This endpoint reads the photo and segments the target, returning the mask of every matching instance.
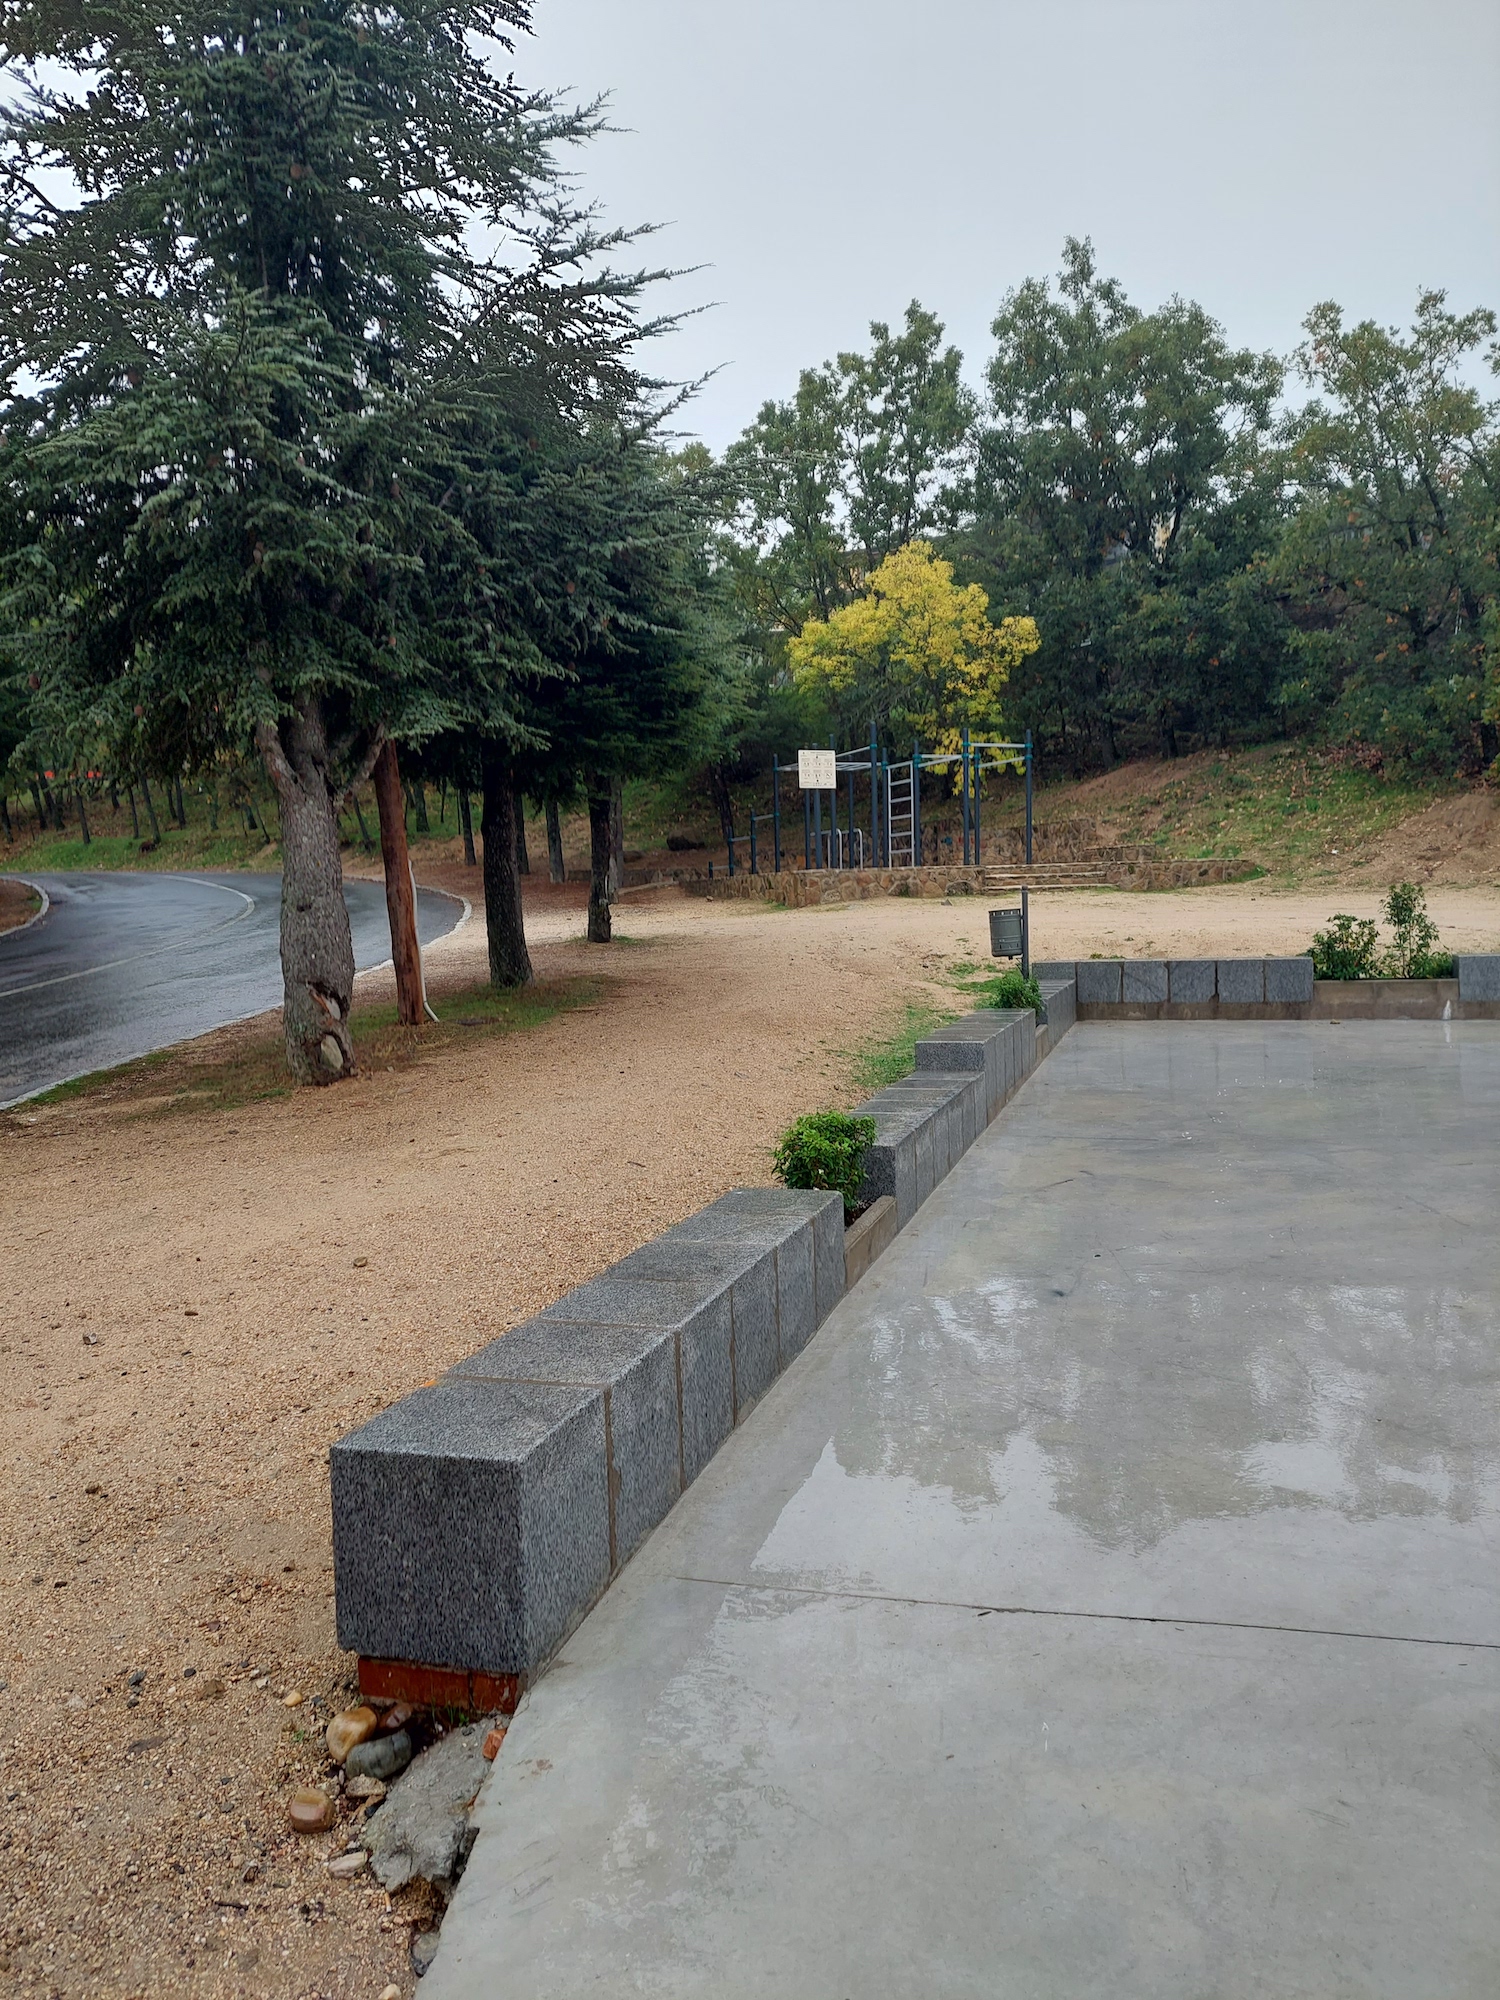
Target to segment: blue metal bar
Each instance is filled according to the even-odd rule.
[[[968,727],[962,731],[961,773],[961,801],[963,866],[971,865],[971,827],[969,793],[970,755],[970,741]]]
[[[804,867],[809,870],[812,865],[811,836],[811,794],[804,790],[802,794],[804,810]]]

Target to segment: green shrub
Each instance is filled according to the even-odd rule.
[[[1025,976],[1017,969],[1012,969],[966,988],[966,992],[977,1007],[1004,1009],[1032,1009],[1040,1020],[1042,1016],[1042,998],[1039,983],[1035,978]]]
[[[1373,920],[1357,918],[1346,913],[1334,914],[1328,930],[1316,933],[1310,953],[1316,978],[1334,980],[1353,980],[1378,977],[1377,947],[1379,940],[1378,926]]]
[[[1424,891],[1416,884],[1402,883],[1392,886],[1384,905],[1384,915],[1394,934],[1392,947],[1386,956],[1384,967],[1387,976],[1402,978],[1428,978],[1446,976],[1452,969],[1452,955],[1434,951],[1438,941],[1438,928],[1427,912]]]
[[[858,1209],[865,1168],[865,1156],[876,1135],[875,1120],[834,1110],[813,1112],[800,1117],[781,1135],[772,1161],[777,1177],[789,1188],[834,1190],[842,1195],[846,1222],[852,1220]]]

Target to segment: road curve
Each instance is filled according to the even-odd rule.
[[[50,904],[39,921],[0,936],[0,1109],[76,1077],[138,1057],[280,1004],[279,876],[240,873],[189,875],[111,872],[40,874],[26,878],[45,892]],[[356,967],[362,971],[389,958],[391,946],[382,884],[350,879],[343,887],[352,922]],[[417,900],[419,934],[425,944],[453,929],[463,914],[459,899],[422,889]]]

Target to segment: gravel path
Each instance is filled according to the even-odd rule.
[[[797,913],[663,896],[622,906],[618,947],[586,948],[577,893],[537,889],[532,931],[543,976],[607,972],[601,1000],[523,1035],[484,1038],[335,1089],[246,1106],[233,1114],[154,1117],[87,1100],[0,1116],[4,1205],[0,1515],[0,1793],[0,1986],[31,1994],[376,1999],[389,1980],[409,1994],[408,1928],[424,1906],[326,1875],[329,1841],[286,1836],[282,1808],[289,1786],[320,1770],[320,1721],[342,1700],[352,1663],[333,1647],[325,1450],[341,1432],[733,1184],[765,1180],[774,1134],[800,1109],[848,1098],[847,1048],[889,1026],[903,1000],[937,991],[948,962],[984,951],[983,904],[879,902]],[[1037,910],[1037,954],[1298,948],[1332,907],[1374,908],[1373,898],[1273,897],[1251,886],[1182,896],[1060,896]],[[1500,944],[1500,893],[1433,892],[1446,943]],[[483,976],[484,929],[478,921],[428,954],[433,990]],[[435,886],[473,888],[473,875],[456,868]]]

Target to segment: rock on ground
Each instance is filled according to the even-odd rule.
[[[364,1835],[375,1877],[388,1890],[398,1889],[417,1877],[442,1885],[456,1880],[473,1839],[467,1813],[490,1768],[482,1753],[489,1722],[482,1722],[451,1731],[420,1755],[390,1790],[378,1813],[368,1822]]]

